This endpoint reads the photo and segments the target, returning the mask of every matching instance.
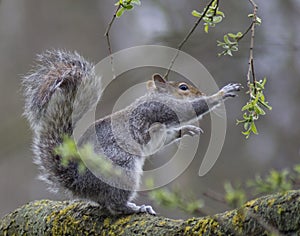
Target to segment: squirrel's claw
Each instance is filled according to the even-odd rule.
[[[156,215],[156,213],[153,209],[152,206],[148,205],[142,205],[141,207],[140,205],[139,211],[142,213],[147,213],[152,215]]]
[[[200,127],[199,127],[192,125],[187,125],[183,126],[180,130],[181,132],[181,137],[186,136],[184,135],[191,136],[199,135],[204,132],[203,131]]]
[[[127,203],[127,205],[131,210],[132,211],[135,213],[147,213],[152,215],[156,215],[156,213],[150,205],[144,205],[138,206],[134,203],[131,202]]]
[[[232,97],[238,96],[236,95],[238,94],[234,93],[239,91],[244,87],[241,84],[237,83],[231,83],[227,85],[222,88],[221,90],[223,94],[223,98]]]

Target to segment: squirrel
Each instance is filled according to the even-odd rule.
[[[230,83],[211,96],[207,96],[190,84],[183,82],[168,81],[159,74],[154,74],[151,80],[147,81],[147,93],[125,108],[97,121],[89,127],[79,140],[79,145],[86,143],[92,143],[95,153],[103,155],[113,163],[113,167],[119,167],[124,170],[119,177],[111,178],[107,181],[95,174],[87,167],[82,174],[78,169],[78,160],[74,159],[66,165],[62,163],[62,157],[54,151],[56,147],[62,144],[64,136],[71,136],[78,120],[88,111],[96,105],[101,95],[101,80],[96,75],[94,65],[86,60],[78,54],[60,50],[50,50],[38,56],[36,67],[27,75],[22,78],[25,100],[24,114],[28,120],[33,131],[34,138],[33,143],[34,161],[39,166],[41,174],[40,178],[50,184],[52,189],[63,189],[71,193],[74,198],[85,199],[96,203],[101,207],[106,209],[112,214],[124,214],[143,213],[156,214],[152,207],[148,205],[138,206],[132,202],[136,195],[142,172],[143,165],[146,157],[167,145],[179,140],[186,135],[199,135],[202,130],[191,123],[197,120],[228,98],[237,96],[235,92],[240,90],[242,85],[234,83]],[[126,178],[125,188],[118,182]]]

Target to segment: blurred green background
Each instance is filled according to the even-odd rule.
[[[60,48],[78,52],[88,59],[96,63],[108,55],[107,45],[104,36],[105,29],[113,14],[115,8],[113,0],[51,0],[0,0],[0,106],[1,110],[0,123],[0,217],[28,201],[46,198],[53,199],[65,199],[65,197],[48,193],[45,184],[36,179],[38,171],[32,160],[31,144],[32,134],[26,121],[22,116],[24,100],[22,94],[20,78],[30,70],[36,54],[52,48]],[[204,133],[200,140],[199,154],[185,172],[170,185],[180,186],[183,192],[193,193],[195,197],[203,197],[202,193],[209,190],[224,193],[223,186],[225,180],[242,183],[256,174],[262,175],[272,168],[279,169],[290,168],[299,161],[300,149],[299,105],[300,97],[300,26],[299,22],[300,0],[256,0],[263,23],[257,30],[255,42],[255,67],[258,78],[268,77],[266,96],[274,109],[257,123],[260,135],[252,136],[247,140],[241,135],[241,127],[235,125],[237,119],[242,115],[241,108],[247,100],[247,96],[243,93],[238,98],[226,103],[228,124],[226,140],[221,155],[212,170],[202,178],[197,175],[209,138],[209,116],[204,119],[203,124]],[[175,47],[183,38],[195,20],[190,14],[193,9],[202,10],[203,1],[195,0],[186,1],[174,0],[145,0],[140,7],[124,14],[121,19],[117,19],[111,30],[111,41],[113,51],[139,45],[151,44]],[[222,10],[226,16],[221,24],[206,35],[200,26],[183,48],[185,52],[193,56],[205,66],[215,79],[218,85],[222,86],[229,82],[241,82],[245,86],[249,48],[249,40],[245,39],[240,44],[240,51],[233,57],[218,57],[217,53],[222,49],[216,47],[216,40],[221,39],[225,33],[243,31],[247,28],[250,22],[247,15],[253,11],[248,1],[225,0],[220,2]],[[187,217],[179,211],[171,211],[160,209],[147,198],[147,194],[144,191],[136,201],[140,203],[151,203],[161,215],[172,217]],[[206,203],[206,212],[213,213],[225,210],[226,206],[205,197]],[[119,92],[104,95],[103,101],[112,101],[118,98]],[[142,70],[129,73],[137,78],[148,79]],[[159,158],[153,158],[147,163],[148,169]]]

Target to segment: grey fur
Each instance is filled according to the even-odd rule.
[[[87,143],[92,144],[97,154],[104,155],[104,159],[111,162],[114,169],[121,169],[121,175],[106,176],[97,170],[87,168],[84,173],[79,173],[77,160],[72,161],[66,166],[61,165],[61,157],[54,153],[54,148],[61,144],[64,135],[71,136],[77,121],[90,109],[95,106],[101,94],[101,80],[95,76],[94,66],[77,54],[64,51],[54,50],[38,56],[39,63],[31,73],[23,78],[25,101],[25,114],[34,132],[34,141],[33,148],[35,156],[35,162],[41,168],[41,178],[52,186],[52,189],[65,189],[72,193],[74,197],[88,199],[107,209],[113,214],[128,214],[140,212],[155,214],[151,206],[137,206],[131,202],[134,198],[139,185],[143,165],[146,157],[168,144],[180,139],[185,135],[197,135],[201,132],[200,128],[189,124],[195,120],[200,119],[203,115],[218,105],[226,98],[235,96],[234,92],[239,90],[241,86],[237,84],[231,84],[226,86],[217,93],[211,96],[205,96],[199,92],[185,96],[177,96],[177,88],[174,84],[164,81],[160,76],[156,75],[147,94],[137,100],[125,109],[99,120],[90,126],[80,139],[77,145],[81,146]]]

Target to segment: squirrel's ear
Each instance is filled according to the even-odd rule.
[[[147,89],[149,90],[153,90],[157,89],[167,82],[160,74],[155,74],[152,76],[152,80],[149,80],[147,83]]]
[[[156,85],[157,82],[162,83],[166,83],[167,81],[162,77],[164,76],[160,76],[162,75],[156,73],[156,75],[155,73],[152,77],[152,79]]]

